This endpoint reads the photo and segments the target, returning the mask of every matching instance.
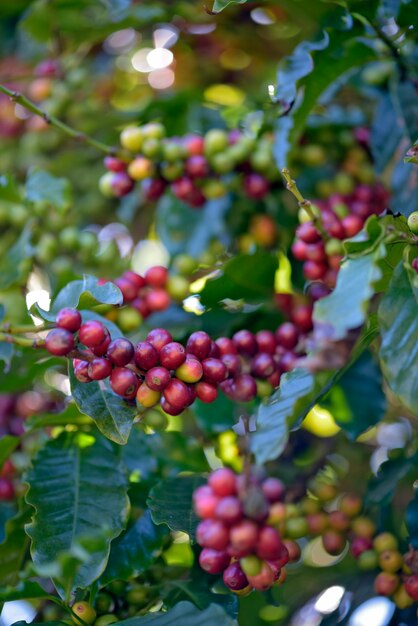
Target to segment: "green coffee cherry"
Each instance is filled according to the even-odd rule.
[[[408,223],[408,227],[409,227],[413,234],[418,235],[418,211],[415,211],[409,215],[407,223]]]

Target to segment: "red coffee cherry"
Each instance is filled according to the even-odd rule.
[[[101,380],[107,378],[111,373],[113,368],[111,363],[107,358],[98,357],[89,362],[88,367],[88,373],[89,377],[93,380]]]
[[[104,159],[104,167],[110,171],[117,172],[125,171],[126,169],[126,163],[124,162],[120,159],[116,157],[112,156],[106,156]]]
[[[196,356],[200,360],[207,358],[211,349],[212,341],[210,337],[206,332],[202,331],[197,331],[191,334],[187,342],[186,347],[187,352]]]
[[[173,406],[168,402],[167,401],[164,395],[161,399],[161,407],[165,413],[172,416],[176,416],[181,414],[185,407],[179,408]]]
[[[272,331],[268,330],[262,330],[257,332],[255,336],[259,352],[266,353],[272,355],[274,354],[276,346],[276,339],[275,335]]]
[[[234,472],[228,468],[220,468],[211,473],[208,478],[208,484],[216,495],[222,497],[236,495],[237,489],[237,478]]]
[[[416,601],[418,601],[418,574],[413,574],[407,577],[404,583],[405,589],[409,596],[415,600]]]
[[[256,553],[258,557],[262,559],[273,560],[279,559],[282,555],[287,553],[286,549],[283,545],[277,530],[269,526],[265,526],[260,530],[256,548]]]
[[[126,278],[122,276],[122,277],[115,279],[114,283],[120,290],[122,292],[123,300],[124,304],[131,302],[135,299],[137,295],[138,289],[135,283]]]
[[[210,574],[219,574],[225,570],[228,566],[230,562],[230,556],[224,551],[220,551],[209,548],[204,548],[200,554],[199,559],[199,564],[203,570]]]
[[[15,490],[12,481],[8,478],[0,477],[0,501],[12,501],[15,497]]]
[[[243,513],[242,507],[240,502],[238,498],[234,496],[227,496],[220,499],[216,507],[215,512],[215,517],[223,522],[229,526],[238,523],[242,519]]]
[[[122,277],[128,280],[135,285],[137,291],[144,287],[146,284],[145,278],[138,274],[130,270],[128,270],[123,273]]]
[[[289,558],[289,562],[295,562],[299,560],[301,556],[301,549],[298,543],[297,542],[290,539],[287,539],[283,541],[283,545],[284,545],[288,552]]]
[[[254,334],[247,330],[241,330],[234,334],[232,340],[238,351],[241,354],[252,356],[257,353],[258,347],[257,342]]]
[[[82,320],[80,312],[76,309],[72,308],[62,308],[58,313],[56,317],[56,326],[64,329],[74,333],[79,330]]]
[[[152,330],[146,337],[146,341],[154,346],[158,352],[167,344],[173,341],[171,334],[166,330],[161,328],[157,328]]]
[[[251,370],[252,374],[258,378],[267,378],[274,373],[276,367],[275,362],[270,354],[260,352],[254,356],[251,362]]]
[[[308,332],[313,328],[312,319],[312,307],[308,305],[300,305],[293,310],[291,315],[292,321],[302,332]]]
[[[78,336],[81,343],[90,348],[97,346],[105,340],[107,335],[106,330],[107,330],[102,323],[98,321],[92,320],[93,321],[88,321],[82,324],[79,330]]]
[[[325,263],[321,262],[317,262],[309,260],[304,263],[303,269],[303,273],[306,279],[313,281],[320,280],[324,279],[327,273],[328,267]]]
[[[89,363],[85,361],[79,361],[77,362],[73,361],[74,370],[74,374],[77,379],[78,380],[83,383],[88,383],[92,380],[88,373],[88,367]]]
[[[194,155],[189,158],[186,162],[185,167],[186,173],[192,178],[202,178],[207,176],[209,172],[209,168],[207,160],[203,155]]]
[[[321,241],[321,236],[319,232],[313,224],[312,222],[306,222],[299,225],[296,230],[296,237],[306,243],[309,244],[315,243]]]
[[[148,370],[154,367],[158,364],[159,360],[159,353],[156,347],[147,341],[138,343],[135,347],[134,354],[134,359],[136,364],[140,369],[144,370]]]
[[[155,391],[162,392],[167,386],[170,382],[171,378],[171,374],[166,368],[159,366],[151,368],[146,374],[145,377],[145,381],[149,388]]]
[[[148,307],[151,312],[164,311],[170,306],[171,300],[170,296],[165,289],[160,288],[156,289],[153,289],[146,294],[145,299],[146,306]]]
[[[115,172],[110,182],[111,187],[113,194],[117,197],[122,197],[126,195],[131,192],[134,187],[134,182],[126,172]]]
[[[97,356],[101,357],[105,355],[111,342],[111,338],[109,333],[107,329],[105,327],[106,336],[104,340],[98,345],[91,348],[91,351]]]
[[[396,590],[399,587],[400,581],[399,577],[395,574],[393,574],[386,572],[380,572],[377,576],[374,582],[374,588],[377,594],[385,596],[391,596]]]
[[[285,494],[286,488],[284,484],[280,479],[271,477],[264,480],[261,485],[262,492],[270,503],[277,502],[283,500]]]
[[[214,402],[218,394],[217,387],[213,384],[203,381],[201,381],[196,383],[195,387],[197,396],[202,402],[206,403],[210,403]]]
[[[214,494],[211,488],[207,484],[197,488],[193,495],[194,509],[197,515],[202,519],[207,519],[211,518],[215,516],[215,511],[217,506],[220,501],[220,498]]]
[[[251,173],[244,177],[244,190],[248,197],[255,199],[261,199],[268,193],[270,186],[268,180],[263,176],[259,174],[255,173]]]
[[[115,393],[127,399],[131,399],[135,397],[140,382],[134,372],[129,369],[122,367],[118,367],[112,370],[110,377],[110,386]]]
[[[233,562],[226,568],[223,574],[223,580],[226,586],[231,589],[237,591],[243,589],[249,585],[248,580],[241,567],[239,562]]]
[[[248,580],[250,585],[255,589],[259,591],[266,591],[274,584],[275,575],[272,568],[264,560],[260,574],[253,576],[248,576]]]
[[[198,524],[196,531],[196,539],[200,546],[222,551],[227,548],[229,541],[229,532],[226,526],[221,521],[212,519],[206,519]]]
[[[46,348],[49,353],[55,356],[64,356],[73,350],[75,345],[74,340],[73,334],[69,331],[62,328],[55,328],[49,332],[46,338],[45,343]]]
[[[160,400],[161,396],[160,392],[150,389],[144,381],[139,387],[136,396],[137,401],[145,408],[149,408],[155,406]]]
[[[161,364],[168,369],[176,369],[184,363],[186,359],[186,350],[180,343],[176,342],[170,342],[164,346],[160,351],[160,360]]]
[[[201,363],[195,356],[187,353],[184,363],[178,367],[175,371],[176,377],[183,381],[187,383],[195,383],[199,381],[202,377],[203,373],[203,368]]]
[[[291,247],[291,251],[295,259],[301,261],[305,261],[307,257],[306,256],[306,249],[308,244],[301,240],[295,240]]]
[[[258,527],[256,523],[250,520],[245,519],[232,527],[230,531],[230,542],[233,553],[238,556],[241,557],[248,555],[254,552],[255,550],[258,538]]]
[[[166,400],[169,404],[175,408],[179,409],[183,409],[188,404],[189,398],[189,389],[185,383],[175,378],[174,378],[169,381],[168,385],[164,388],[163,395]]]
[[[204,381],[215,384],[222,382],[228,375],[228,371],[226,366],[220,359],[208,357],[202,361],[203,375]]]
[[[323,534],[322,538],[322,542],[325,549],[329,554],[334,555],[339,555],[342,551],[345,545],[345,540],[343,536],[339,533],[333,530],[328,530]]]
[[[150,268],[145,272],[145,280],[148,285],[156,288],[163,287],[166,285],[168,277],[168,271],[166,267],[160,266],[154,266]]]
[[[238,401],[243,402],[247,402],[251,400],[256,396],[257,392],[257,387],[255,379],[251,375],[247,374],[239,374],[234,380],[234,395]]]
[[[126,338],[120,337],[110,342],[110,343],[107,349],[107,358],[115,365],[122,367],[130,363],[134,355],[134,347],[132,343]]]
[[[229,375],[234,378],[241,373],[242,366],[240,357],[236,354],[226,354],[222,356],[221,355],[221,359],[227,368]]]

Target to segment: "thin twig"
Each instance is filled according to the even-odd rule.
[[[328,241],[330,237],[326,230],[324,228],[321,220],[319,216],[313,210],[311,202],[303,197],[296,184],[295,180],[292,179],[289,169],[283,168],[281,172],[286,182],[286,186],[287,190],[291,192],[294,196],[298,202],[299,207],[305,210],[314,224],[317,229],[320,233],[324,241]]]

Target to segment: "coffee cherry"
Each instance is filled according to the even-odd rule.
[[[232,527],[230,531],[230,542],[233,554],[241,558],[241,557],[249,555],[255,551],[258,538],[258,527],[256,523],[249,520],[243,520]]]
[[[257,353],[258,347],[256,337],[250,331],[246,330],[241,330],[234,334],[232,340],[239,353],[242,354],[252,356]]]
[[[128,270],[123,273],[122,277],[134,284],[137,289],[138,290],[145,286],[146,284],[145,278],[135,272],[131,271],[132,270]]]
[[[256,395],[257,391],[257,387],[256,382],[252,376],[248,374],[239,374],[234,380],[234,395],[237,400],[241,402],[247,402],[253,399]]]
[[[317,262],[309,260],[304,263],[303,269],[303,273],[306,279],[313,281],[320,280],[324,279],[327,273],[328,268],[326,264],[322,262]]]
[[[78,362],[73,361],[74,370],[74,374],[77,379],[78,380],[83,383],[88,383],[92,380],[88,373],[88,367],[89,363],[85,361],[76,361]]]
[[[112,190],[113,195],[117,197],[122,197],[126,195],[131,192],[134,186],[134,182],[130,176],[125,172],[118,172],[116,173],[112,173],[112,177],[110,181],[110,185]]]
[[[10,479],[5,477],[0,477],[0,502],[2,502],[14,500],[15,496],[15,490],[13,484]]]
[[[169,382],[164,388],[163,395],[167,402],[173,407],[178,409],[182,409],[188,405],[189,395],[189,391],[187,385],[183,382],[173,377]]]
[[[208,357],[202,361],[203,377],[205,382],[216,384],[221,382],[228,376],[228,371],[226,365],[219,359]]]
[[[241,373],[242,366],[241,364],[241,360],[239,356],[235,354],[226,354],[221,356],[221,360],[226,367],[229,375],[234,378]]]
[[[391,596],[395,592],[398,587],[400,583],[399,577],[394,574],[383,572],[379,573],[374,582],[374,588],[377,594],[385,596]]]
[[[170,342],[165,345],[160,351],[160,359],[161,365],[169,369],[175,369],[181,366],[185,362],[186,358],[186,351],[184,347],[179,343],[175,342]]]
[[[398,551],[394,550],[386,550],[380,554],[379,559],[379,565],[382,570],[390,573],[394,573],[401,569],[403,565],[403,557]]]
[[[122,292],[123,300],[124,304],[131,302],[136,298],[138,290],[135,284],[126,278],[122,276],[122,277],[115,279],[114,283],[120,290]]]
[[[248,581],[251,586],[255,589],[259,591],[266,591],[273,585],[275,577],[274,573],[271,567],[264,560],[261,571],[258,575],[254,576],[248,576]]]
[[[221,521],[212,519],[206,519],[199,523],[196,529],[196,539],[200,546],[222,551],[226,549],[229,542],[229,532],[226,526]]]
[[[373,550],[367,550],[361,553],[357,560],[357,564],[360,570],[364,571],[368,571],[376,569],[378,565],[378,557],[377,553]]]
[[[139,387],[136,396],[137,401],[145,408],[149,408],[155,406],[159,401],[161,397],[161,392],[153,390],[144,382]]]
[[[249,555],[251,556],[246,556],[240,559],[240,564],[242,569],[247,576],[257,576],[261,571],[263,562],[264,561],[253,555]]]
[[[106,355],[109,360],[115,365],[122,367],[130,363],[134,355],[134,348],[132,343],[128,340],[122,337],[111,341],[107,349]]]
[[[325,550],[330,554],[335,556],[339,555],[342,551],[345,545],[345,540],[343,536],[339,533],[333,530],[327,530],[322,536],[322,542]]]
[[[312,222],[306,222],[299,225],[296,230],[296,234],[297,238],[304,242],[308,244],[312,244],[321,241],[321,237],[319,232],[313,224]]]
[[[228,566],[230,562],[230,557],[225,551],[220,551],[205,547],[200,554],[199,559],[199,564],[203,570],[210,574],[219,574],[225,570]]]
[[[202,519],[207,519],[211,518],[215,516],[215,511],[217,506],[220,501],[220,498],[214,494],[211,488],[207,485],[203,485],[196,490],[193,495],[194,508],[197,515]]]
[[[126,163],[122,161],[122,160],[116,157],[112,156],[106,156],[104,159],[104,165],[109,171],[116,172],[125,171],[126,169]]]
[[[111,342],[110,334],[109,333],[107,329],[105,328],[106,335],[105,339],[101,343],[96,346],[91,348],[91,351],[97,356],[101,357],[105,355]]]
[[[159,353],[156,347],[147,341],[138,343],[135,347],[134,354],[134,359],[136,364],[140,369],[144,370],[148,370],[154,367],[158,364],[159,360]]]
[[[274,561],[280,559],[284,556],[288,559],[288,553],[281,541],[277,530],[269,526],[265,526],[260,530],[256,548],[256,553],[259,558]]]
[[[70,308],[62,308],[58,313],[56,317],[56,323],[57,327],[62,328],[69,331],[73,333],[80,329],[82,320],[80,312],[76,309]]]
[[[300,305],[293,310],[291,316],[292,322],[303,332],[308,332],[313,328],[312,319],[312,310],[311,306],[307,305]]]
[[[172,416],[176,416],[181,414],[185,407],[178,408],[173,406],[168,402],[164,396],[161,399],[161,407],[165,413]]]
[[[187,352],[196,356],[200,360],[207,358],[211,349],[211,344],[212,342],[210,336],[206,332],[202,331],[196,331],[190,335],[186,345]]]
[[[280,479],[276,478],[267,478],[262,482],[261,487],[263,493],[269,502],[273,503],[282,500],[284,497],[286,488],[284,484]]]
[[[107,358],[98,357],[89,362],[88,367],[88,376],[93,380],[102,380],[106,378],[111,375],[112,369],[112,364]]]
[[[215,401],[217,397],[218,393],[217,389],[215,385],[204,381],[197,382],[195,387],[197,396],[202,402],[207,403],[211,403]]]
[[[357,535],[361,537],[372,538],[376,532],[376,528],[374,523],[368,518],[364,517],[358,517],[353,520],[352,525],[352,530],[356,536]]]
[[[211,156],[216,153],[223,151],[227,147],[228,143],[228,139],[227,135],[225,131],[221,129],[210,129],[206,134],[204,138],[204,150],[207,155]]]
[[[362,502],[361,498],[355,495],[351,494],[345,494],[341,499],[339,506],[340,510],[344,513],[351,518],[356,517],[360,512],[362,508]]]
[[[138,127],[131,126],[124,129],[120,136],[120,142],[123,147],[132,152],[138,152],[141,150],[144,139],[144,134],[142,128]]]
[[[400,585],[400,586],[394,593],[392,598],[396,605],[399,609],[403,610],[410,607],[414,604],[414,600],[407,592],[404,585]]]
[[[208,483],[211,488],[216,495],[222,497],[236,495],[237,489],[237,483],[236,476],[234,472],[228,468],[221,468],[214,471],[210,474],[208,479]]]
[[[166,267],[160,266],[153,266],[148,269],[145,274],[145,279],[147,284],[152,287],[159,288],[165,287],[168,277],[168,271]]]
[[[243,186],[244,190],[248,197],[256,200],[264,198],[268,192],[270,187],[268,180],[263,176],[257,173],[252,173],[244,176],[244,182]]]
[[[227,496],[220,499],[217,505],[215,510],[215,514],[216,518],[220,520],[229,526],[238,523],[242,518],[243,513],[241,504],[238,498],[234,496]]]
[[[187,383],[195,383],[201,379],[203,374],[203,369],[202,365],[198,359],[192,355],[186,353],[186,357],[184,363],[177,368],[176,367],[175,373],[176,377],[183,381]]]
[[[239,590],[243,589],[248,586],[248,580],[239,563],[240,562],[233,562],[226,568],[223,574],[223,581],[227,587],[233,590]]]
[[[161,328],[157,328],[152,330],[146,337],[146,341],[155,347],[158,352],[167,344],[173,341],[171,334],[166,330]]]
[[[107,335],[106,330],[103,324],[99,321],[91,320],[93,321],[88,321],[82,324],[79,330],[78,336],[81,343],[90,348],[97,346],[102,343],[105,339]]]
[[[364,221],[359,216],[352,214],[353,215],[348,215],[342,219],[342,225],[344,229],[345,233],[345,237],[343,238],[348,238],[352,237],[358,233],[363,227]]]
[[[96,618],[96,612],[92,606],[88,603],[84,601],[76,603],[71,607],[76,616],[80,618],[88,624],[92,624]]]
[[[155,391],[162,392],[167,386],[171,380],[171,376],[169,370],[160,366],[151,368],[146,374],[145,377],[145,381],[149,388]],[[169,401],[167,397],[167,401]]]
[[[166,290],[161,288],[154,288],[153,290],[148,292],[145,297],[145,301],[147,306],[151,312],[163,311],[167,309],[171,302],[170,296]]]
[[[418,211],[413,211],[408,217],[407,223],[409,228],[413,234],[418,235]]]
[[[364,537],[355,537],[351,543],[351,551],[354,557],[357,558],[363,553],[372,549],[373,544],[370,538]]]
[[[418,601],[418,574],[414,574],[406,578],[406,579],[404,583],[405,589],[409,596],[416,601]],[[418,213],[417,216],[418,218]]]
[[[286,520],[285,530],[286,528],[286,536],[292,539],[297,539],[302,537],[307,534],[309,529],[308,524],[306,518],[302,517],[297,517]]]
[[[267,378],[273,374],[276,368],[275,362],[271,355],[264,353],[260,352],[254,356],[251,362],[251,371],[253,375],[259,378]]]
[[[131,399],[135,397],[140,382],[134,372],[129,369],[122,367],[118,367],[112,370],[110,377],[110,386],[115,393],[127,399]]]
[[[381,553],[390,550],[395,552],[398,548],[398,542],[395,536],[388,532],[383,532],[376,536],[373,541],[373,548],[379,553]]]
[[[298,561],[301,557],[301,549],[298,543],[290,539],[286,539],[282,541],[288,553],[289,557],[289,562],[292,563]]]
[[[74,340],[73,334],[69,331],[62,328],[55,328],[49,332],[46,338],[45,343],[46,348],[49,353],[55,356],[64,356],[73,350],[75,345]]]
[[[329,524],[332,529],[339,531],[344,531],[348,529],[350,525],[350,519],[341,511],[332,511],[329,515]]]

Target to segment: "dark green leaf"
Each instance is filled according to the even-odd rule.
[[[151,613],[144,617],[135,617],[116,623],[125,626],[176,626],[180,625],[185,626],[237,626],[237,621],[227,615],[223,609],[216,604],[211,604],[205,611],[200,611],[192,604],[188,602],[180,602],[172,609],[164,613],[163,612]]]
[[[3,465],[5,461],[9,458],[11,454],[16,448],[20,442],[20,438],[10,435],[4,435],[0,440],[0,470]]]
[[[413,457],[407,458],[403,457],[395,459],[390,459],[382,464],[377,475],[370,480],[366,496],[366,501],[383,506],[391,502],[398,482],[414,469],[418,460],[417,454]]]
[[[25,532],[24,525],[30,518],[30,510],[25,508],[14,517],[8,519],[5,526],[6,532],[5,540],[0,545],[0,586],[16,584],[28,546],[29,540]]]
[[[88,537],[102,537],[106,533],[106,540],[87,549],[88,559],[84,559],[73,581],[73,587],[86,587],[101,575],[107,563],[111,540],[119,535],[125,526],[128,510],[127,481],[118,449],[101,437],[95,440],[90,435],[63,433],[56,439],[49,441],[39,453],[27,475],[27,480],[30,486],[27,496],[28,503],[35,508],[32,519],[26,530],[32,541],[31,552],[35,566],[44,567],[55,565],[60,554],[69,554],[79,546]]]
[[[413,284],[414,277],[410,276],[402,261],[396,268],[388,289],[380,304],[378,313],[382,339],[380,353],[383,373],[391,389],[414,414],[418,414],[418,396],[417,392],[418,384],[418,287]]]
[[[7,371],[9,370],[11,361],[13,357],[14,351],[14,345],[10,343],[4,342],[0,342],[0,361],[3,361],[5,365],[5,370]]]
[[[3,254],[0,263],[0,290],[6,289],[20,280],[25,273],[25,269],[27,266],[27,259],[31,257],[33,250],[31,243],[32,231],[32,227],[29,223],[22,231],[19,238],[11,248]]]
[[[262,464],[269,460],[276,459],[282,452],[288,440],[288,429],[294,425],[297,421],[305,416],[315,402],[316,389],[315,380],[312,374],[302,369],[296,369],[282,376],[280,385],[267,402],[260,405],[257,415],[257,429],[251,438],[251,448],[258,464]]]
[[[275,273],[278,265],[278,260],[276,256],[264,251],[258,251],[253,254],[245,254],[239,255],[227,261],[222,268],[220,275],[207,281],[205,286],[200,295],[201,301],[204,306],[213,307],[223,300],[238,300],[242,299],[257,302],[262,302],[273,294]]]
[[[220,394],[212,404],[204,403],[197,399],[193,405],[193,411],[200,426],[206,433],[220,433],[232,428],[237,421],[236,412],[236,403],[229,400],[224,394]]]
[[[17,184],[15,180],[11,175],[4,175],[0,176],[0,200],[15,203],[21,202],[21,195],[18,188]]]
[[[131,432],[127,443],[123,447],[121,452],[123,461],[130,473],[136,473],[141,480],[148,480],[156,470],[158,465],[157,459],[155,453],[149,445],[152,436],[147,436],[136,427]]]
[[[36,204],[41,204],[46,207],[57,209],[60,212],[65,212],[71,205],[72,197],[70,184],[68,180],[63,178],[58,178],[44,171],[37,171],[31,170],[26,183],[26,200]]]
[[[370,146],[374,160],[374,167],[378,173],[382,173],[385,168],[394,156],[400,142],[404,135],[404,131],[402,123],[394,107],[393,100],[386,92],[379,100],[376,111],[374,115],[371,131]]]
[[[229,5],[232,4],[243,4],[248,0],[214,0],[213,9],[214,12],[220,12]]]
[[[26,580],[20,582],[14,586],[10,586],[0,589],[0,602],[7,602],[24,599],[45,598],[50,595],[41,587],[39,583],[32,581]]]
[[[123,445],[127,443],[134,419],[138,413],[136,403],[127,401],[113,392],[110,387],[108,381],[93,381],[89,383],[82,383],[77,380],[74,374],[72,365],[69,361],[69,376],[72,396],[80,412],[89,416],[93,419],[101,432],[109,439],[121,445]]]
[[[407,508],[406,515],[406,522],[408,533],[409,533],[408,544],[412,544],[413,547],[416,551],[418,548],[418,491],[415,489],[415,495],[413,499],[409,504]]]
[[[95,301],[105,304],[112,304],[117,305],[122,304],[123,298],[119,289],[114,283],[110,282],[100,285],[94,276],[84,275],[83,279],[70,282],[59,292],[52,305],[49,311],[44,311],[38,307],[38,311],[46,321],[54,321],[59,310],[65,307],[77,307],[83,294],[90,294]]]
[[[126,579],[137,576],[144,572],[153,562],[161,552],[164,540],[168,531],[164,526],[157,526],[152,522],[150,511],[145,511],[145,513],[131,526],[112,542],[111,547],[108,564],[100,580],[100,585],[105,585],[115,579]]]
[[[332,339],[336,340],[343,339],[350,330],[360,327],[364,322],[366,318],[370,300],[375,293],[374,285],[380,280],[383,274],[379,264],[386,254],[386,246],[381,242],[377,247],[367,255],[347,259],[342,265],[338,275],[336,287],[330,295],[316,302],[314,308],[314,323],[323,324],[329,328]],[[346,298],[349,293],[349,299]]]
[[[147,503],[149,507],[153,521],[157,524],[167,524],[171,530],[184,532],[194,539],[195,530],[199,520],[196,516],[193,510],[192,497],[193,493],[197,487],[204,483],[204,479],[200,475],[186,476],[179,476],[167,479],[160,482],[150,491],[149,498]]]

